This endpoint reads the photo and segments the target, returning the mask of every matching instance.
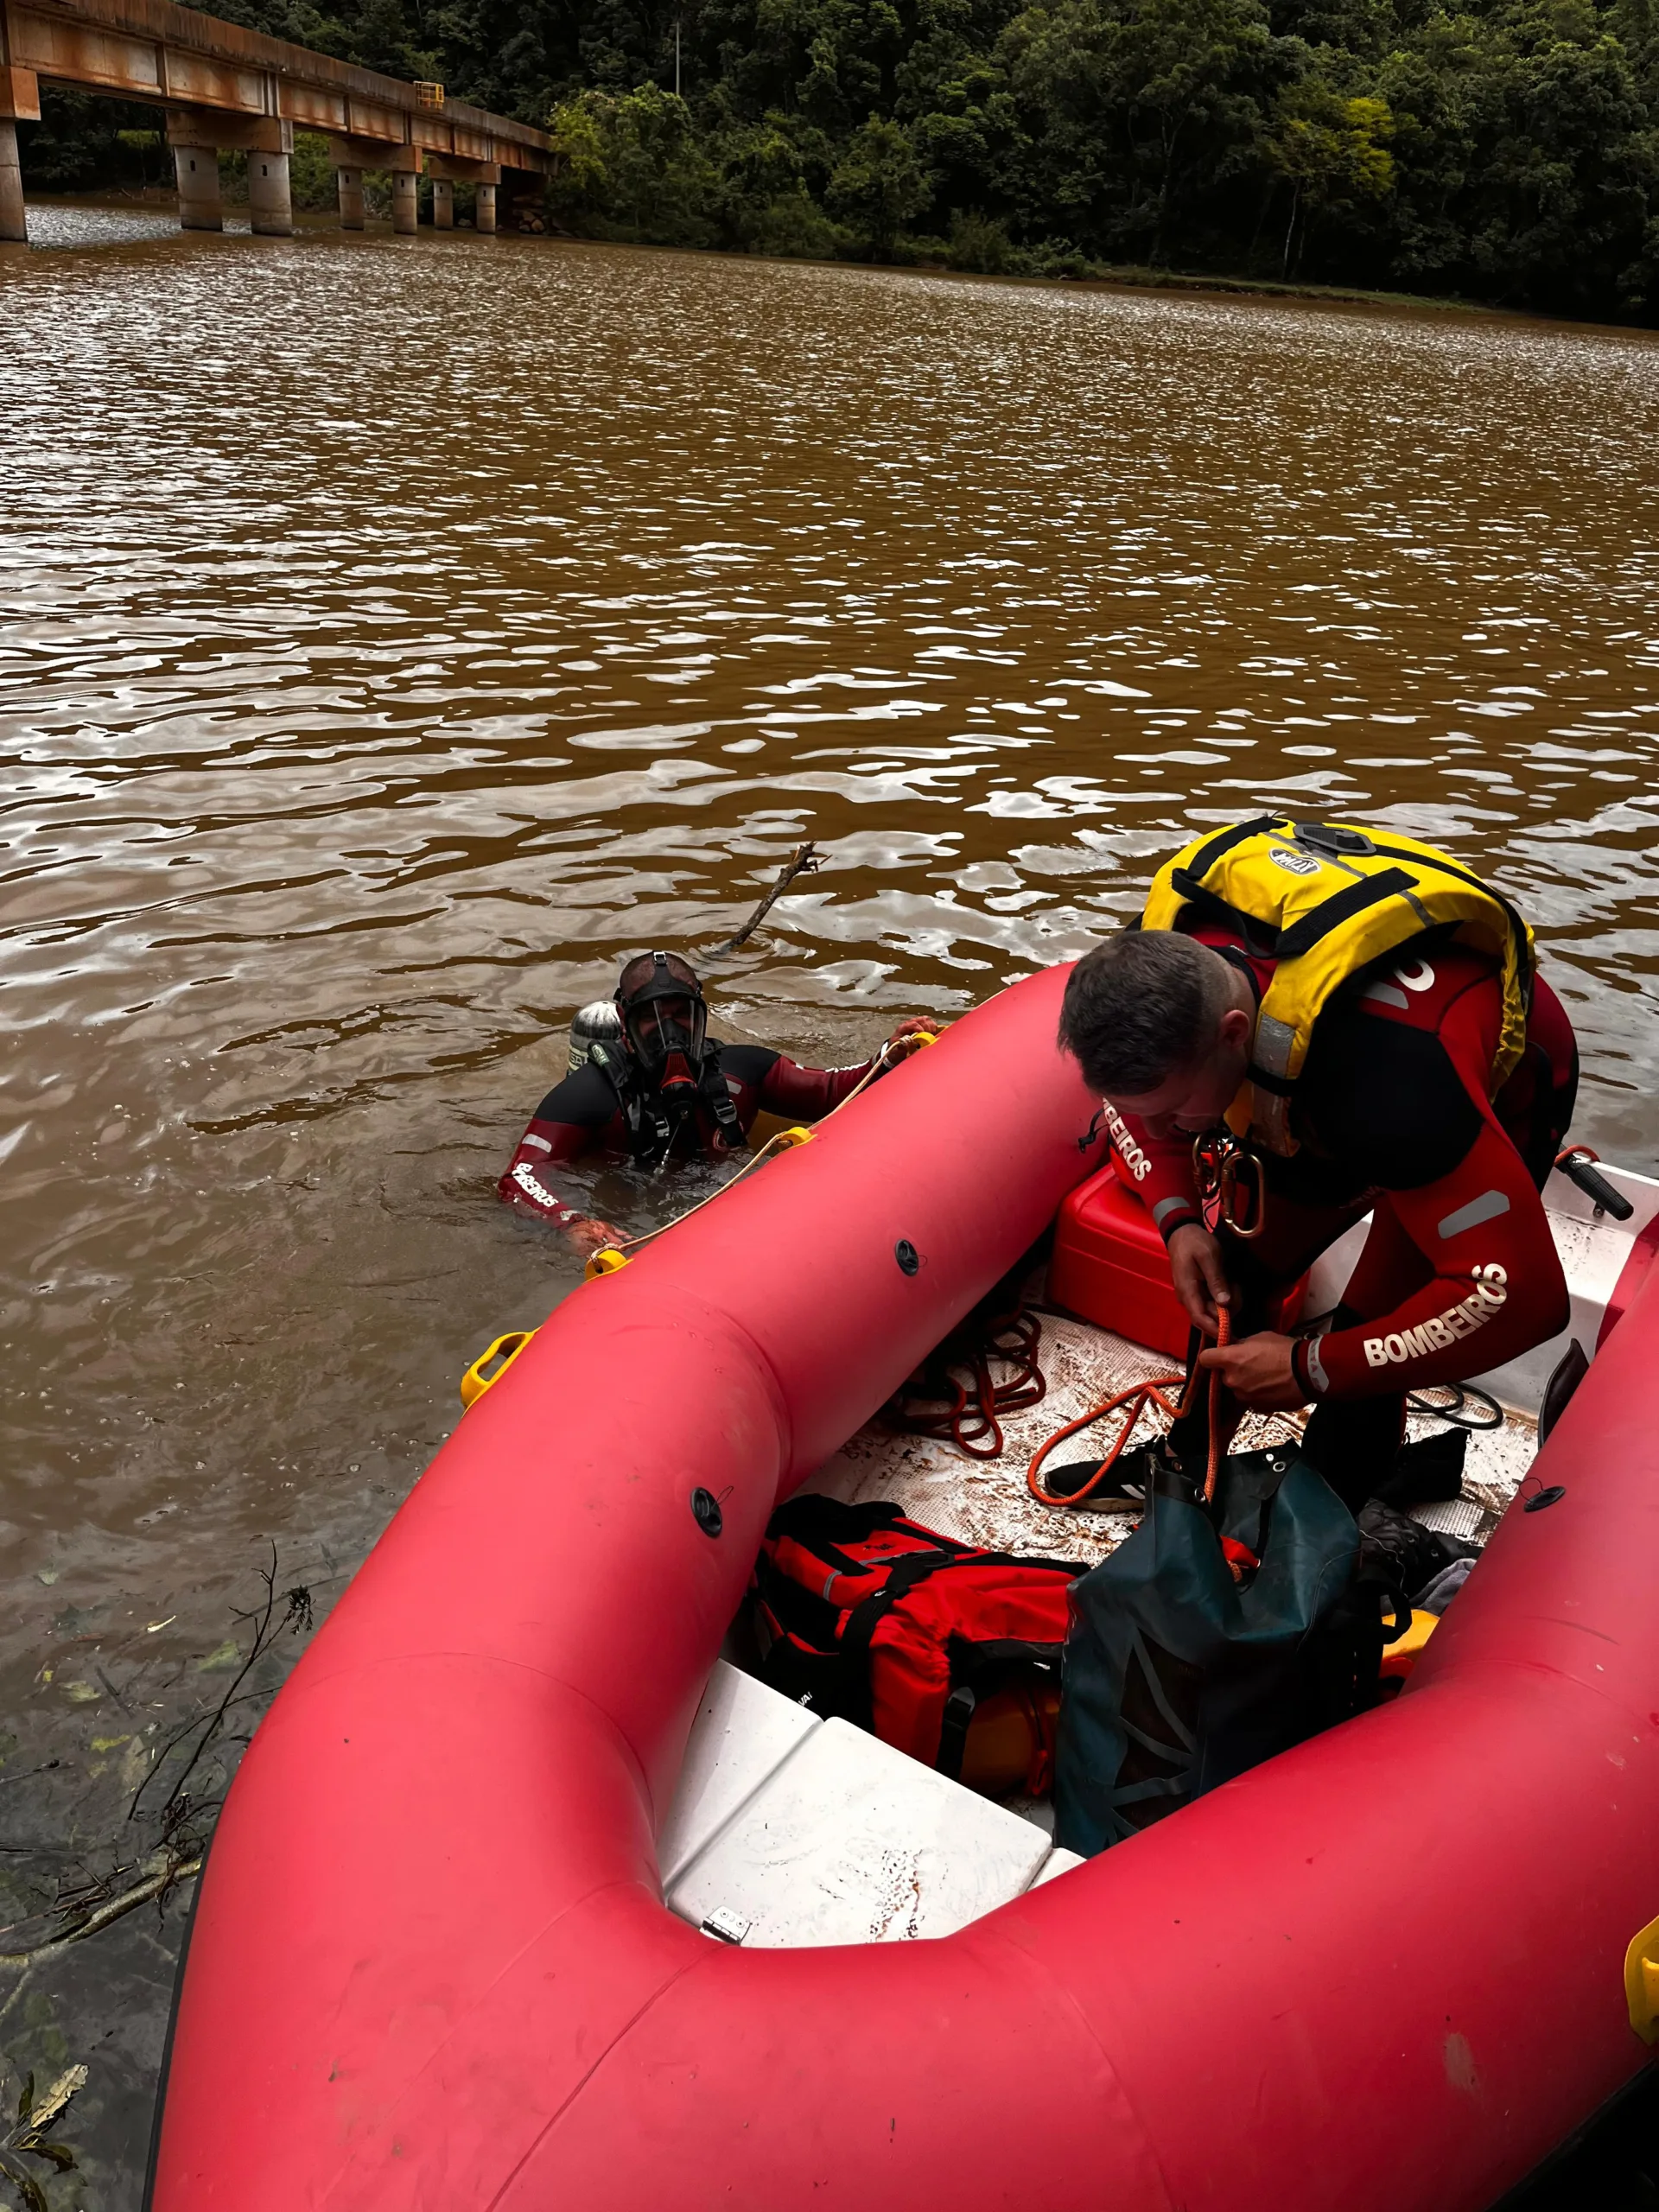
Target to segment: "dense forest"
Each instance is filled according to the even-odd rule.
[[[1659,0],[1478,0],[1452,13],[1435,0],[222,0],[215,11],[390,73],[442,79],[452,93],[550,128],[563,156],[549,198],[553,221],[582,235],[789,254],[937,262],[981,271],[1077,276],[1126,265],[1445,294],[1578,315],[1659,322]],[[60,95],[25,146],[26,173],[42,188],[97,183],[162,160],[143,112]]]

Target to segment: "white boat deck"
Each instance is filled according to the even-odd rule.
[[[1081,1862],[1051,1846],[1052,1807],[1025,1800],[999,1806],[840,1720],[822,1721],[723,1660],[711,1679],[689,1743],[679,1788],[658,1844],[665,1898],[671,1910],[715,1939],[760,1947],[887,1942],[944,1936]],[[1094,1564],[1127,1540],[1138,1516],[1047,1509],[1029,1494],[1026,1476],[1033,1452],[1058,1428],[1122,1389],[1172,1371],[1169,1360],[1033,1299],[1042,1321],[1039,1356],[1046,1395],[1004,1423],[1004,1450],[988,1461],[875,1420],[856,1433],[806,1487],[855,1502],[889,1499],[922,1525],[979,1547]],[[1572,1290],[1572,1319],[1562,1335],[1480,1383],[1506,1407],[1501,1427],[1470,1431],[1460,1499],[1415,1510],[1425,1525],[1484,1545],[1525,1478],[1537,1451],[1535,1412],[1549,1375],[1573,1338],[1592,1356],[1603,1314],[1633,1240],[1659,1209],[1659,1183],[1611,1169],[1606,1172],[1637,1208],[1628,1224],[1605,1220],[1564,1177],[1553,1175],[1545,1196]],[[1361,1238],[1354,1231],[1317,1269],[1308,1310],[1333,1306]],[[1300,1433],[1300,1416],[1246,1415],[1236,1449],[1282,1442]],[[1108,1449],[1118,1415],[1056,1447],[1052,1466]],[[1409,1435],[1435,1433],[1445,1422],[1413,1414]],[[1136,1433],[1151,1436],[1165,1422],[1154,1414]]]
[[[1004,1452],[991,1461],[967,1458],[951,1445],[895,1431],[879,1419],[859,1432],[806,1487],[854,1502],[890,1498],[924,1526],[977,1546],[1096,1563],[1125,1540],[1137,1522],[1133,1516],[1048,1509],[1031,1496],[1026,1478],[1031,1457],[1047,1436],[1090,1408],[1135,1383],[1172,1374],[1169,1361],[1088,1323],[1044,1310],[1039,1357],[1048,1390],[1043,1401],[1004,1422]],[[1523,1478],[1536,1451],[1535,1422],[1525,1414],[1508,1413],[1502,1429],[1470,1433],[1462,1502],[1418,1510],[1426,1524],[1483,1543]],[[1301,1417],[1249,1414],[1241,1426],[1233,1447],[1241,1451],[1285,1441],[1300,1433]],[[1107,1450],[1122,1416],[1115,1414],[1058,1447],[1047,1464],[1057,1466]],[[1408,1428],[1414,1438],[1441,1430],[1443,1421],[1412,1415]],[[1168,1424],[1154,1411],[1136,1430],[1137,1439],[1153,1436]]]

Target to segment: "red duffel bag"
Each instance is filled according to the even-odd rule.
[[[974,1548],[919,1526],[888,1501],[852,1505],[826,1496],[802,1495],[773,1516],[756,1567],[757,1625],[763,1652],[762,1678],[823,1717],[842,1716],[937,1770],[979,1789],[1046,1794],[1051,1779],[1060,1662],[1068,1630],[1070,1584],[1087,1569],[1077,1562],[1027,1558]]]

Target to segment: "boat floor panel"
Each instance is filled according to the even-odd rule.
[[[1121,1389],[1173,1372],[1166,1358],[1077,1318],[1042,1308],[1039,1363],[1048,1389],[1042,1402],[1005,1420],[1003,1451],[994,1459],[974,1459],[949,1443],[894,1429],[880,1415],[858,1432],[804,1487],[854,1503],[890,1499],[918,1522],[964,1542],[1031,1555],[1098,1562],[1124,1541],[1139,1522],[1134,1515],[1056,1511],[1031,1496],[1026,1475],[1033,1453],[1055,1430]],[[1524,1478],[1537,1450],[1535,1423],[1511,1412],[1497,1430],[1471,1432],[1460,1503],[1421,1510],[1418,1518],[1483,1545]],[[1234,1444],[1241,1451],[1281,1442],[1300,1433],[1301,1416],[1247,1414]],[[1056,1449],[1050,1464],[1058,1465],[1108,1447],[1116,1423],[1114,1417]],[[1414,1437],[1438,1433],[1446,1425],[1436,1419],[1412,1414],[1408,1433]],[[1155,1411],[1137,1431],[1137,1438],[1154,1434],[1168,1425]]]

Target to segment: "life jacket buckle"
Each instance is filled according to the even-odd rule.
[[[1258,1236],[1265,1227],[1267,1200],[1263,1166],[1258,1156],[1224,1129],[1202,1132],[1193,1141],[1193,1161],[1195,1179],[1206,1224],[1213,1231],[1224,1230],[1245,1242]]]

